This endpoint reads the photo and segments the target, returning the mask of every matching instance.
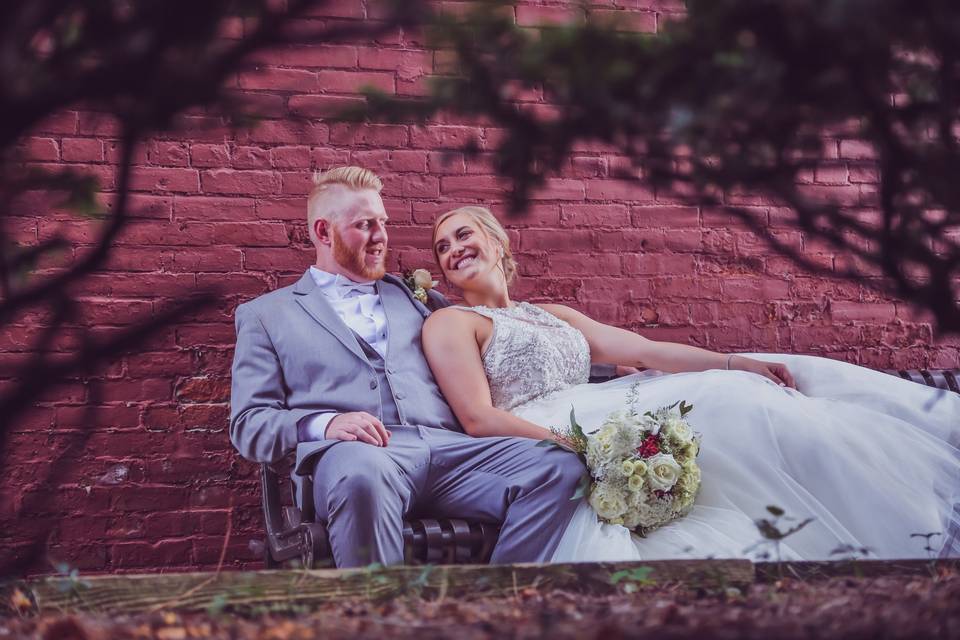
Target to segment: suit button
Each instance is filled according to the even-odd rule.
[[[376,389],[378,385],[376,380],[371,380],[370,383],[370,389]]]
[[[402,392],[397,392],[396,396],[398,400],[401,400],[405,398],[405,394]]]
[[[395,369],[392,367],[387,367],[386,369],[387,373],[392,374],[396,373],[395,372]]]

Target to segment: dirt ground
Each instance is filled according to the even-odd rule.
[[[960,574],[953,570],[934,577],[835,578],[811,583],[787,578],[771,584],[756,584],[744,592],[734,589],[707,591],[676,587],[632,585],[636,592],[602,596],[587,596],[568,592],[527,589],[511,597],[431,600],[408,598],[380,602],[358,601],[333,603],[309,610],[269,611],[243,617],[213,608],[205,613],[158,612],[111,618],[103,615],[71,615],[9,616],[0,618],[0,637],[57,640],[229,638],[233,639],[390,638],[471,640],[475,638],[595,638],[606,640],[625,638],[652,638],[658,640],[689,638],[960,638]]]

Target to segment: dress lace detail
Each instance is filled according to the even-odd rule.
[[[513,410],[529,402],[588,381],[591,361],[589,345],[581,332],[552,314],[532,304],[521,302],[507,308],[473,307],[458,307],[490,318],[493,323],[493,332],[482,358],[494,406],[507,411]]]

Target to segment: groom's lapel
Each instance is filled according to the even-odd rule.
[[[308,270],[294,287],[294,292],[297,303],[312,317],[360,359],[367,360],[353,333],[347,325],[342,321],[314,281]]]
[[[380,290],[385,310],[389,317],[389,312],[383,291],[386,290],[391,290],[391,304],[395,305],[397,314],[401,312],[399,306],[407,303],[403,300],[404,296],[414,307],[421,316],[426,317],[430,315],[430,311],[426,306],[413,296],[412,292],[400,278],[391,274],[385,274],[382,280],[377,283]],[[398,296],[401,292],[405,295]]]

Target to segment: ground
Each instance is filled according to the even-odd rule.
[[[242,617],[214,608],[204,613],[153,612],[113,618],[89,614],[0,617],[0,638],[39,638],[45,640],[150,638],[173,640],[192,638],[270,639],[349,638],[415,638],[419,640],[454,637],[458,640],[481,638],[598,638],[605,640],[624,638],[653,638],[660,640],[693,638],[960,638],[960,573],[950,567],[929,576],[846,577],[806,581],[787,579],[754,585],[744,590],[729,588],[708,591],[681,586],[625,584],[632,593],[598,596],[555,590],[522,589],[510,597],[463,599],[444,598],[427,600],[413,597],[376,602],[361,600],[340,601],[305,610],[263,612]]]

